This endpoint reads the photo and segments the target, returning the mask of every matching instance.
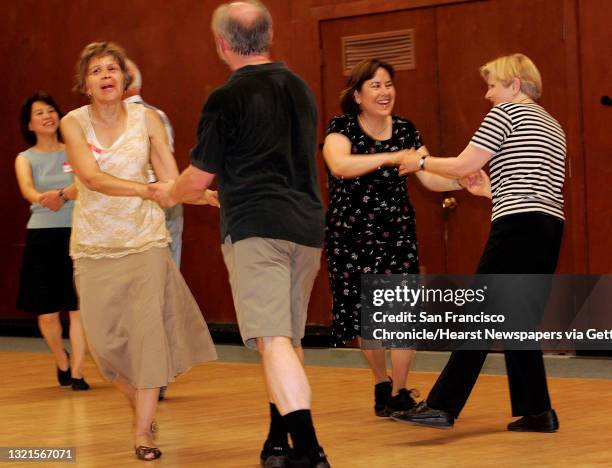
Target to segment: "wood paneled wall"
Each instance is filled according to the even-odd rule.
[[[1,192],[0,201],[5,227],[0,232],[0,290],[4,292],[0,307],[0,318],[22,317],[14,307],[28,211],[26,202],[20,197],[14,175],[13,164],[15,155],[26,147],[19,134],[18,113],[22,101],[35,90],[44,89],[55,97],[65,111],[84,104],[83,100],[71,91],[75,63],[82,47],[93,40],[113,40],[124,46],[143,73],[143,95],[146,100],[164,110],[172,121],[176,134],[176,156],[181,169],[188,164],[188,152],[193,142],[199,111],[208,94],[226,79],[229,71],[217,57],[209,27],[211,15],[219,0],[110,0],[103,2],[87,0],[12,0],[4,4],[0,22],[3,38],[0,45],[2,69],[0,80],[3,90],[0,142],[4,155],[0,160]],[[389,0],[385,1],[355,0],[266,0],[275,20],[273,58],[284,61],[307,80],[321,103],[321,59],[318,24],[325,19],[404,9],[438,7],[447,27],[438,30],[438,40],[453,40],[452,12],[456,11],[464,22],[469,8],[478,10],[474,3],[485,3],[496,12],[500,27],[505,26],[516,34],[525,34],[520,44],[539,41],[538,30],[521,31],[520,17],[529,14],[525,0]],[[182,271],[209,322],[234,322],[235,318],[225,268],[220,254],[217,213],[213,208],[186,208]],[[565,34],[574,34],[565,52],[571,56],[565,78],[569,89],[554,98],[566,99],[575,105],[558,105],[570,127],[572,155],[578,165],[571,180],[570,199],[579,206],[573,208],[573,223],[580,226],[570,226],[569,249],[574,253],[564,269],[584,273],[587,263],[584,244],[584,200],[584,182],[579,83],[578,13],[582,0],[558,0],[568,26]],[[321,270],[312,296],[310,323],[329,324],[330,299],[325,269]],[[515,52],[511,33],[502,37],[509,43],[486,46],[504,53]],[[445,87],[441,95],[456,95],[461,93],[453,80],[446,79],[440,81]],[[608,44],[599,44],[602,53],[589,53],[589,60],[599,60]],[[609,9],[600,11],[589,8],[588,15],[611,15]],[[504,24],[510,10],[515,25]],[[463,55],[459,51],[451,60],[459,64]],[[462,23],[462,32],[471,29],[468,23]],[[324,187],[324,171],[321,163],[321,180]],[[482,47],[476,39],[473,48]],[[541,0],[530,0],[535,5]]]

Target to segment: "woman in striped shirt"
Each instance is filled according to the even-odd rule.
[[[557,266],[564,223],[562,190],[565,174],[566,145],[564,132],[558,122],[535,101],[541,96],[541,79],[539,71],[529,58],[520,53],[499,58],[482,66],[480,71],[488,86],[486,97],[494,105],[463,152],[456,158],[434,158],[415,154],[403,167],[404,171],[422,170],[457,179],[467,177],[470,193],[491,197],[493,206],[491,231],[477,270],[477,274],[553,274]],[[504,350],[510,387],[513,415],[522,417],[508,426],[509,431],[555,432],[558,428],[558,421],[550,401],[541,349]],[[486,358],[487,350],[454,352],[426,400],[414,409],[395,415],[394,419],[438,427],[450,427],[464,406]],[[538,321],[542,312],[541,310],[520,310],[524,320]],[[480,169],[488,163],[490,168],[491,179]]]

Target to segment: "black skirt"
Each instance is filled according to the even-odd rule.
[[[73,279],[73,265],[69,253],[70,228],[44,228],[42,229],[28,229],[26,238],[17,303],[18,309],[39,315],[53,312],[78,310],[78,302]]]

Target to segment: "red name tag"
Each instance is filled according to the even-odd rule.
[[[99,148],[92,144],[89,144],[89,147],[92,152],[92,153],[96,160],[99,158],[102,152],[102,149]]]

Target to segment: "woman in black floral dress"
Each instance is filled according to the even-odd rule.
[[[394,71],[392,65],[373,59],[363,61],[355,66],[341,95],[341,105],[345,114],[332,119],[328,127],[323,152],[329,171],[329,204],[326,221],[326,248],[330,285],[333,297],[332,328],[332,341],[335,346],[343,345],[360,336],[360,287],[362,274],[385,274],[420,273],[415,224],[415,213],[407,192],[407,177],[399,175],[398,166],[407,159],[410,150],[414,148],[425,158],[428,154],[418,131],[410,121],[392,114],[395,97],[393,82]],[[375,376],[375,412],[377,416],[389,416],[392,412],[411,408],[416,403],[405,386],[414,350],[391,350],[392,380],[387,375],[385,349],[379,348],[362,350]],[[416,175],[427,188],[437,191],[447,191],[461,189],[458,181],[420,171]]]

